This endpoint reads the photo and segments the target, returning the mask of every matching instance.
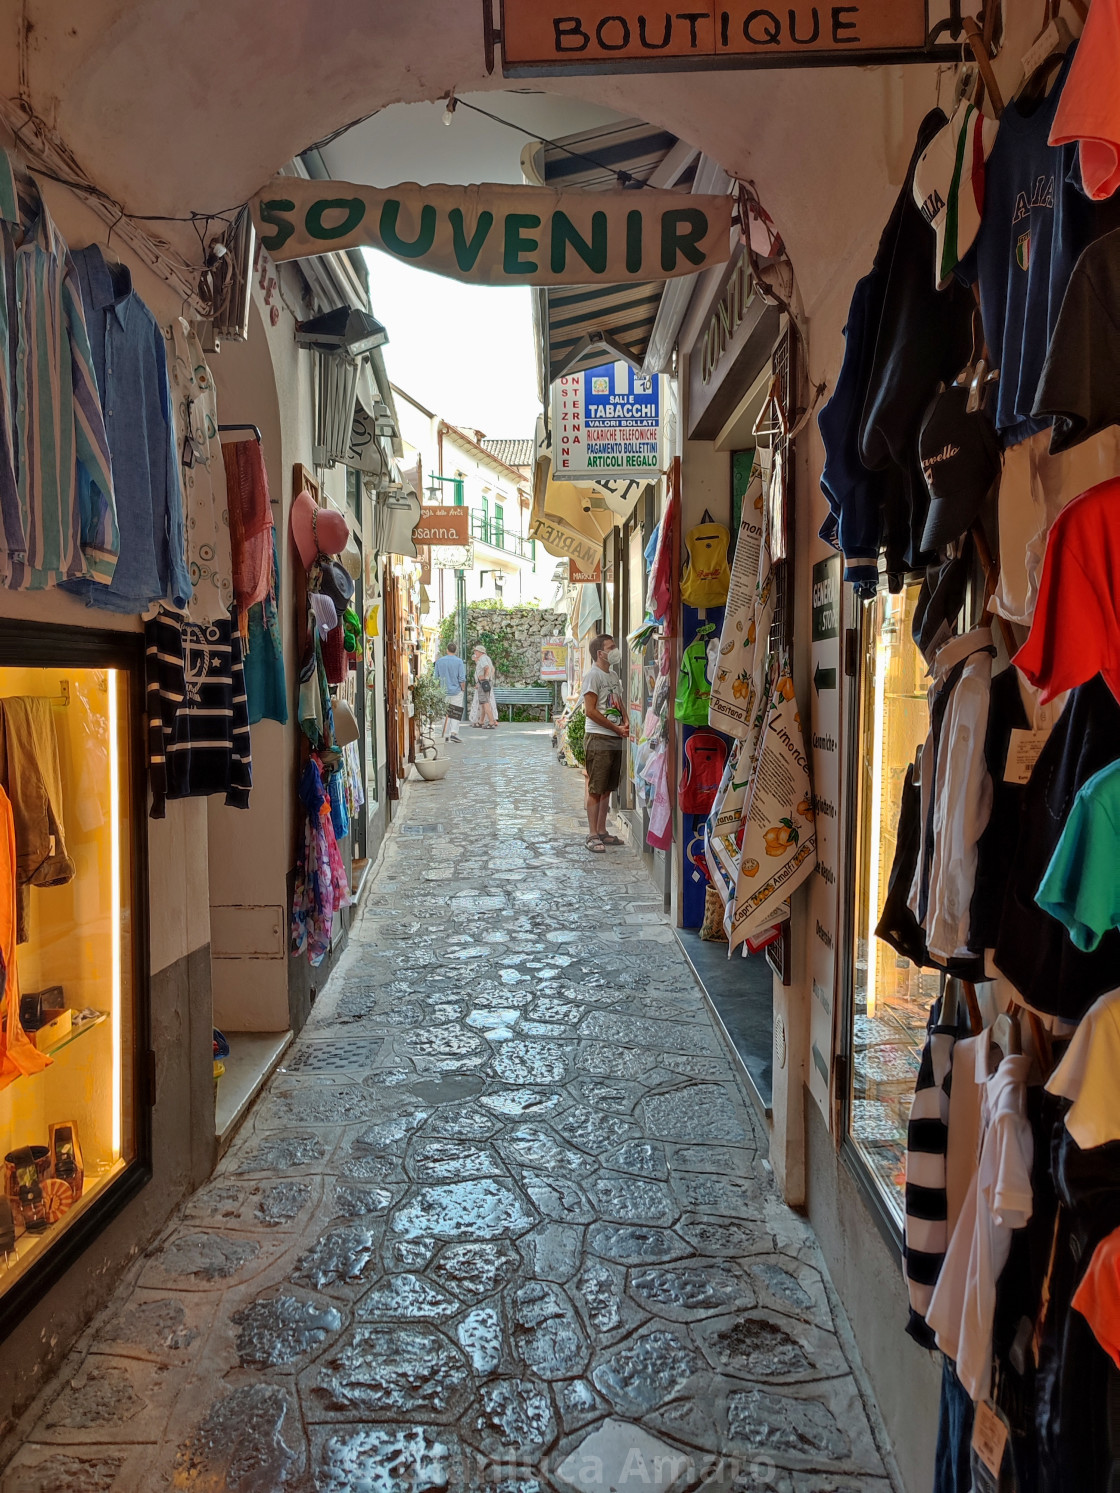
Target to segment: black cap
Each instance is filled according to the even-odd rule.
[[[972,525],[987,494],[1000,471],[1000,441],[991,419],[983,410],[967,413],[968,386],[955,384],[941,390],[932,401],[924,419],[919,440],[920,459],[931,501],[922,540],[923,551],[937,550],[961,537]]]

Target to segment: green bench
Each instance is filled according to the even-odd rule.
[[[512,721],[512,711],[515,706],[542,707],[545,713],[543,718],[547,720],[554,703],[554,694],[552,688],[545,686],[519,687],[509,687],[495,686],[493,693],[494,702],[500,714],[500,709],[507,705],[510,709],[509,720]]]

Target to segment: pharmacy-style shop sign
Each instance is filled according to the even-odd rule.
[[[661,472],[661,393],[659,376],[643,377],[621,360],[561,377],[552,384],[553,473],[557,480],[568,481],[619,477],[655,479]]]
[[[954,49],[932,45],[927,0],[848,0],[844,3],[807,0],[778,4],[741,0],[701,11],[677,12],[651,5],[648,0],[498,0],[500,21],[496,29],[490,19],[492,0],[484,0],[484,38],[488,62],[500,44],[502,73],[510,77],[659,71],[936,61]]]
[[[730,254],[732,198],[653,189],[595,191],[501,184],[452,185],[408,183],[385,189],[349,183],[276,177],[252,200],[252,214],[263,246],[277,263],[369,245],[422,268],[465,282],[490,285],[614,285],[671,279],[726,262]]]

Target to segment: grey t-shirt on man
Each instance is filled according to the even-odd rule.
[[[597,708],[602,716],[621,725],[626,720],[622,684],[617,675],[595,665],[584,675],[581,684],[581,697],[593,692],[597,698]],[[587,717],[585,734],[604,736],[614,743],[621,743],[621,737]]]

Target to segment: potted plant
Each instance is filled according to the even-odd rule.
[[[422,778],[429,781],[440,780],[447,774],[451,759],[439,757],[435,736],[436,726],[446,713],[446,694],[443,686],[433,671],[419,676],[411,688],[415,715],[419,723],[417,738],[415,765]]]

